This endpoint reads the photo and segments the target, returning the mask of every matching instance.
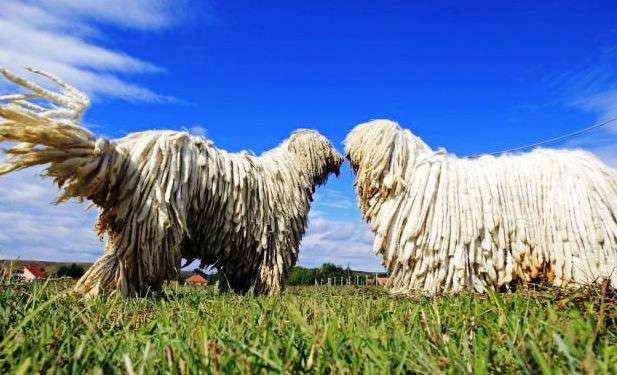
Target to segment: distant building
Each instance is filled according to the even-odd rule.
[[[47,277],[46,273],[38,267],[34,265],[29,264],[24,266],[23,271],[21,275],[25,281],[31,282],[31,281],[39,279],[46,279]]]
[[[384,277],[379,277],[377,278],[368,278],[367,281],[367,285],[371,285],[384,286],[386,285],[388,278]],[[374,281],[376,280],[377,282]]]
[[[207,285],[207,280],[202,276],[198,274],[193,274],[186,279],[185,284],[190,285]]]

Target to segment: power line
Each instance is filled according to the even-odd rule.
[[[484,155],[496,155],[518,151],[527,149],[532,148],[546,144],[555,142],[571,137],[587,132],[606,125],[611,123],[617,121],[617,117],[615,117],[601,123],[598,123],[588,127],[556,137],[552,138],[539,142],[518,147],[495,152],[487,153],[476,154],[464,157],[467,158],[476,158],[480,157]]]

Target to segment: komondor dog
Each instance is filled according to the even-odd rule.
[[[434,151],[411,132],[390,121],[377,120],[356,126],[345,139],[346,154],[356,175],[356,189],[362,214],[375,234],[374,251],[381,254],[390,276],[389,283],[393,293],[422,293],[428,295],[464,291],[484,292],[490,288],[495,289],[516,281],[544,280],[555,286],[570,288],[608,280],[613,287],[617,287],[617,173],[590,154],[583,151],[540,149],[524,154],[497,157],[485,156],[475,159],[459,158],[442,150]]]
[[[0,141],[19,142],[5,151],[8,156],[6,164],[0,166],[0,175],[31,166],[47,164],[44,175],[52,177],[61,190],[57,202],[73,198],[90,201],[100,209],[96,226],[100,236],[109,235],[103,254],[77,283],[76,291],[90,295],[117,291],[126,296],[142,295],[149,290],[158,290],[164,281],[177,275],[182,257],[188,261],[199,259],[202,266],[211,265],[218,270],[221,286],[242,293],[252,289],[255,293],[272,294],[282,291],[286,275],[297,259],[299,243],[304,232],[315,186],[325,183],[331,173],[338,174],[343,158],[324,136],[313,130],[298,130],[280,145],[258,157],[245,153],[229,153],[214,147],[211,141],[182,132],[168,131],[149,131],[131,134],[118,140],[99,139],[80,125],[80,118],[90,102],[85,95],[48,73],[33,71],[52,80],[63,89],[60,93],[51,92],[2,69],[4,77],[30,90],[27,94],[1,96],[0,115],[4,120],[0,125]],[[42,99],[57,105],[43,107]]]

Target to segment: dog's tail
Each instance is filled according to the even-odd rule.
[[[26,80],[0,67],[0,72],[4,77],[30,91],[25,93],[0,96],[0,142],[13,142],[12,147],[1,149],[7,156],[4,164],[0,165],[0,175],[37,165],[48,165],[43,175],[52,177],[61,190],[56,202],[61,202],[71,198],[88,199],[101,206],[108,197],[113,168],[118,166],[120,159],[113,143],[105,138],[96,139],[94,135],[81,125],[81,117],[90,104],[89,97],[51,74],[33,69],[29,70],[54,82],[61,88],[60,92],[53,92]]]
[[[120,171],[127,160],[116,147],[115,143],[104,138],[97,138],[88,130],[81,125],[81,117],[90,104],[89,97],[51,74],[33,69],[29,70],[52,81],[60,87],[60,92],[53,92],[26,80],[0,67],[0,73],[8,80],[28,90],[29,92],[0,96],[0,142],[11,142],[10,147],[1,149],[7,156],[4,164],[0,164],[0,175],[38,165],[47,165],[43,175],[52,177],[61,191],[55,202],[57,203],[73,198],[89,200],[104,210],[110,208],[120,195],[118,190]],[[108,242],[104,256],[96,262],[80,280],[74,289],[80,293],[91,295],[111,292],[119,288],[124,294],[130,293],[130,285],[126,285],[124,271],[121,263]],[[109,223],[99,217],[97,228],[101,237],[108,228]]]

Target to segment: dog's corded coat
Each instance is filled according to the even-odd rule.
[[[8,156],[6,164],[0,166],[0,175],[31,166],[47,164],[45,175],[52,177],[61,190],[58,203],[71,198],[90,200],[100,211],[96,226],[100,236],[108,235],[104,253],[77,283],[76,291],[87,294],[108,293],[117,290],[129,297],[160,288],[164,280],[175,278],[179,270],[181,258],[201,260],[202,266],[211,265],[217,269],[221,287],[244,293],[252,288],[257,293],[271,294],[282,291],[286,275],[297,259],[300,240],[305,230],[310,203],[316,186],[325,183],[331,173],[337,174],[343,159],[326,138],[312,130],[298,130],[279,146],[257,157],[244,152],[230,153],[214,147],[211,141],[182,132],[166,131],[149,131],[131,134],[118,140],[98,139],[80,124],[81,116],[90,103],[85,95],[50,74],[36,71],[62,86],[62,93],[50,92],[7,71],[1,70],[8,79],[29,89],[31,93],[1,96],[0,115],[5,121],[0,126],[0,141],[20,142],[5,151]],[[43,107],[40,99],[47,99],[60,107]]]
[[[345,151],[356,174],[356,187],[360,209],[375,235],[374,251],[381,254],[390,276],[389,285],[394,293],[423,293],[429,295],[466,290],[480,292],[506,285],[516,280],[525,282],[535,279],[543,279],[558,287],[577,287],[608,279],[612,287],[617,287],[617,173],[589,153],[578,150],[562,150],[540,149],[524,154],[497,157],[485,156],[475,159],[459,158],[442,150],[434,151],[411,132],[390,121],[377,120],[356,126],[345,139]]]

